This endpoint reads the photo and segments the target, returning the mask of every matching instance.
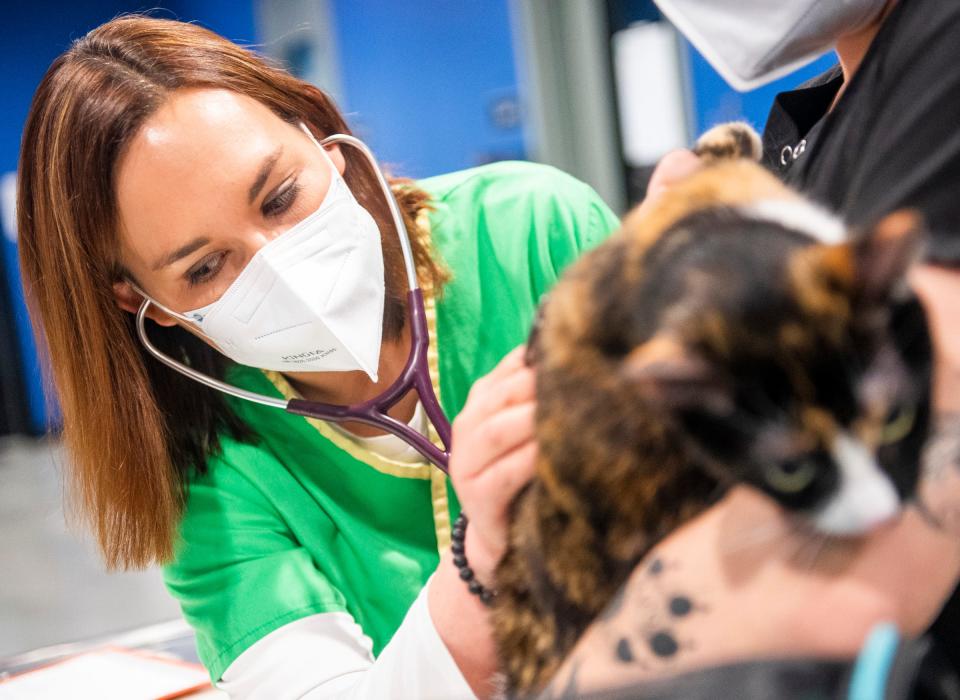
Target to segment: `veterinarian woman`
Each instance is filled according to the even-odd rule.
[[[454,425],[450,464],[456,488],[403,441],[357,422],[336,426],[217,393],[167,368],[147,353],[135,330],[134,315],[148,297],[148,338],[168,355],[190,367],[260,394],[352,405],[384,392],[405,365],[411,343],[404,262],[378,180],[353,145],[320,146],[319,141],[349,129],[325,94],[195,24],[126,16],[91,31],[54,62],[37,90],[23,137],[17,217],[24,276],[63,410],[64,438],[80,503],[110,567],[138,567],[161,561],[167,585],[196,631],[200,656],[215,681],[235,698],[453,698],[488,695],[494,660],[485,607],[449,560],[450,522],[462,505],[471,517],[465,551],[479,581],[487,579],[503,547],[504,505],[532,471],[532,377],[515,348],[523,343],[537,302],[567,263],[608,235],[618,222],[590,188],[548,167],[507,162],[393,187],[411,236],[417,275],[426,294],[433,385]],[[272,337],[304,324],[335,339],[333,354],[289,352]],[[430,428],[413,392],[389,412],[425,435]]]

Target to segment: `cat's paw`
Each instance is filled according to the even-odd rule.
[[[750,125],[744,122],[729,122],[711,128],[698,139],[694,147],[694,153],[707,161],[730,160],[744,158],[759,162],[762,154],[762,143],[759,135]]]

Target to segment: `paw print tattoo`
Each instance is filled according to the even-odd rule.
[[[635,632],[630,636],[621,636],[616,642],[613,654],[618,662],[635,663],[647,668],[653,662],[670,660],[684,650],[692,647],[692,641],[682,641],[677,625],[688,616],[706,611],[706,606],[696,602],[690,594],[671,585],[668,580],[670,569],[678,568],[677,564],[669,565],[658,556],[647,564],[639,579],[629,583],[630,615],[634,618],[628,627]],[[607,615],[619,615],[623,600],[618,596],[617,609]]]

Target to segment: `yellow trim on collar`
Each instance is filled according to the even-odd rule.
[[[447,475],[425,460],[418,463],[406,463],[388,458],[360,445],[343,433],[333,428],[328,422],[306,417],[303,418],[325,438],[357,460],[385,474],[400,478],[430,480],[431,499],[438,551],[442,553],[451,544],[451,527],[447,489]],[[439,399],[440,393],[436,324],[436,308],[433,290],[425,287],[423,293],[429,341],[427,359],[432,388]],[[279,371],[261,370],[286,400],[302,398],[284,376]],[[417,219],[417,235],[430,237],[430,223],[426,210],[422,210]],[[442,444],[431,422],[427,437],[442,450]]]
[[[418,462],[403,462],[391,459],[359,444],[341,431],[336,430],[329,422],[307,417],[303,418],[324,437],[356,459],[385,474],[401,478],[432,480],[432,472],[442,473],[425,460]],[[425,311],[430,342],[428,353],[428,363],[433,390],[439,395],[438,361],[436,348],[435,307],[433,296],[425,291],[424,297]],[[282,373],[274,370],[263,370],[265,375],[282,395],[288,400],[302,398]],[[439,438],[431,423],[428,436],[434,444],[439,444]]]

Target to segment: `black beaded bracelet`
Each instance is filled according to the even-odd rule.
[[[453,554],[453,563],[458,569],[460,578],[467,583],[469,592],[479,597],[482,603],[487,607],[491,606],[495,593],[476,580],[475,575],[466,558],[464,543],[465,533],[468,519],[462,511],[453,525],[451,539],[451,550]]]

